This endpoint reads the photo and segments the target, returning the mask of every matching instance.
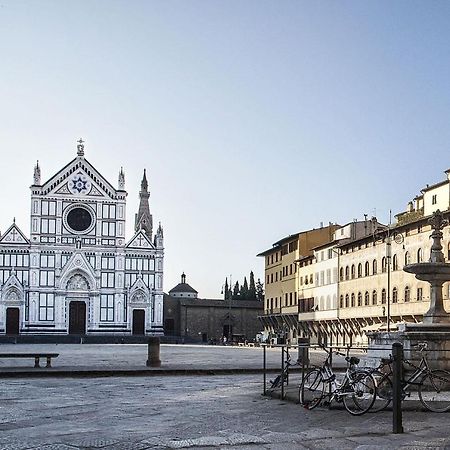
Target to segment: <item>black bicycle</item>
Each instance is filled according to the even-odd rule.
[[[358,368],[359,358],[348,356],[337,351],[333,352],[346,358],[347,363],[347,369],[342,380],[338,382],[331,366],[331,357],[333,350],[327,350],[323,347],[321,348],[328,354],[322,367],[310,370],[305,376],[299,390],[299,401],[306,409],[312,409],[323,403],[329,405],[333,401],[342,402],[346,410],[353,415],[361,415],[369,411],[375,401],[376,395],[376,382],[373,376],[369,371]]]
[[[421,353],[421,359],[419,365],[413,363],[407,360],[404,361],[404,368],[411,367],[413,370],[407,379],[401,380],[402,398],[411,397],[412,392],[417,388],[418,398],[424,407],[433,412],[445,412],[450,410],[450,372],[438,369],[431,369],[426,356],[425,351],[427,347],[427,343],[421,343],[416,346]],[[392,358],[388,359],[383,359],[379,367],[371,372],[377,382],[377,398],[371,410],[375,412],[383,410],[389,405],[393,398],[392,369]]]

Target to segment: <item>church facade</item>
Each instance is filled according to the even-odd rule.
[[[145,170],[141,185],[139,210],[135,217],[134,235],[128,242],[125,238],[126,206],[125,176],[121,168],[116,189],[85,159],[83,141],[79,140],[77,156],[50,179],[42,183],[39,162],[34,168],[34,183],[31,187],[30,236],[26,236],[14,222],[0,237],[0,335],[142,335],[163,335],[163,263],[164,259],[163,230],[160,224],[153,235],[153,219],[150,213],[148,185]]]

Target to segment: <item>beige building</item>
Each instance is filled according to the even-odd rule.
[[[396,215],[396,223],[389,227],[377,223],[375,219],[351,223],[343,227],[334,226],[320,236],[323,240],[300,252],[299,248],[303,233],[288,237],[274,244],[273,248],[258,255],[265,257],[266,280],[265,313],[261,320],[266,330],[274,336],[285,336],[295,343],[297,337],[308,337],[313,342],[352,344],[366,343],[366,331],[387,328],[389,319],[389,327],[394,329],[399,322],[419,322],[429,307],[429,285],[403,271],[403,265],[428,260],[430,253],[431,243],[430,239],[431,229],[427,219],[439,208],[448,219],[450,215],[450,170],[446,170],[446,180],[426,187],[408,205],[406,211]],[[445,258],[450,260],[450,225],[443,229],[443,242]],[[444,306],[450,311],[449,286],[448,282],[444,286]],[[282,247],[287,245],[292,251],[283,254]],[[307,234],[318,230],[310,230]]]
[[[334,232],[340,226],[331,224],[326,227],[300,232],[282,239],[274,244],[272,248],[257,255],[265,258],[265,290],[264,313],[260,318],[266,332],[273,339],[280,341],[287,338],[296,342],[298,330],[298,318],[299,308],[303,305],[305,292],[300,293],[298,272],[303,268],[299,261],[306,257],[305,264],[307,259],[313,255],[313,248],[331,240]],[[314,277],[311,270],[308,280],[309,286],[313,284]],[[302,300],[298,301],[302,295]]]

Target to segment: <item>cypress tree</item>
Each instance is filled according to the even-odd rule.
[[[242,300],[244,300],[248,299],[249,291],[249,289],[247,279],[248,278],[244,277],[244,282],[242,286],[241,287],[240,296]]]
[[[240,288],[239,283],[240,282],[236,281],[233,291],[232,299],[238,299],[240,294]]]
[[[251,300],[256,300],[256,289],[253,271],[251,271],[250,274],[250,278],[248,295],[248,299]]]

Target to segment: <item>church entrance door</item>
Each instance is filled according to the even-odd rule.
[[[86,303],[83,301],[71,301],[69,305],[69,334],[84,335],[86,332]]]
[[[133,311],[133,315],[132,334],[135,335],[144,335],[145,333],[145,310],[138,309],[134,309]]]
[[[19,325],[19,308],[7,308],[6,313],[6,334],[9,335],[18,335],[19,333],[20,326]]]

